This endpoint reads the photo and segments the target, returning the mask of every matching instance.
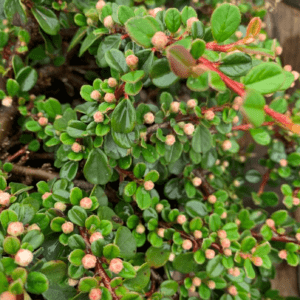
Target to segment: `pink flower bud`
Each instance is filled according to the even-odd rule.
[[[90,209],[92,207],[93,203],[91,199],[87,197],[84,197],[84,198],[80,200],[80,206],[85,209]]]
[[[51,196],[53,194],[49,192],[45,192],[42,196],[43,201],[44,200]]]
[[[39,118],[38,123],[42,126],[46,126],[48,123],[48,119],[44,117],[40,117],[42,118]]]
[[[232,268],[228,269],[228,274],[233,275],[234,270],[235,269]]]
[[[232,255],[232,250],[230,248],[226,248],[225,250],[224,248],[224,255],[228,257]]]
[[[298,241],[300,241],[300,233],[296,233],[296,235],[295,236]]]
[[[176,140],[175,136],[171,134],[172,135],[167,135],[166,138],[165,144],[169,146],[172,146],[176,141]]]
[[[299,77],[299,73],[296,71],[292,71],[293,76],[294,74],[294,78],[296,81]]]
[[[239,293],[238,292],[235,286],[234,287],[233,285],[228,288],[228,293],[233,296],[235,296]]]
[[[236,219],[235,222],[238,226],[242,223],[241,222],[239,219]]]
[[[153,189],[154,187],[154,183],[153,182],[149,180],[150,181],[146,181],[145,180],[144,185],[145,190],[149,191]]]
[[[112,16],[108,15],[110,16],[105,17],[103,21],[104,28],[105,27],[107,28],[110,29],[114,26],[114,22],[112,18]]]
[[[94,288],[90,290],[89,295],[89,299],[92,300],[100,300],[102,295],[102,293],[101,289],[97,288]]]
[[[190,250],[191,249],[193,245],[191,241],[187,239],[185,240],[184,240],[182,244],[182,248],[185,250]]]
[[[117,86],[117,80],[115,78],[111,77],[108,79],[108,85],[113,88],[113,87]]]
[[[103,235],[99,232],[94,232],[90,237],[89,241],[91,242],[89,243],[92,243],[97,240],[102,239],[103,239]]]
[[[252,261],[254,265],[260,267],[258,266],[262,266],[263,262],[262,258],[260,257],[252,257]]]
[[[96,4],[96,8],[98,11],[102,11],[100,10],[106,5],[105,1],[101,0],[99,0]]]
[[[238,180],[234,180],[233,183],[233,184],[235,187],[239,187],[241,185],[239,181]]]
[[[225,239],[227,236],[227,234],[225,230],[219,230],[217,233],[219,238],[221,239]]]
[[[207,110],[209,111],[205,112],[205,116],[204,114],[206,120],[211,121],[214,119],[215,115],[213,111],[211,110]]]
[[[91,254],[86,254],[82,259],[82,264],[85,269],[88,269],[95,268],[97,261],[97,260],[96,256],[95,256]]]
[[[5,192],[0,192],[0,205],[7,206],[10,204],[10,199],[11,195],[9,193]]]
[[[163,9],[159,7],[152,9],[149,10],[149,14],[155,18],[156,14],[160,11],[163,11]]]
[[[232,146],[232,144],[230,140],[226,140],[222,143],[222,147],[224,151],[225,151],[229,150]]]
[[[188,135],[192,135],[195,129],[194,125],[190,123],[186,124],[185,124],[183,128],[185,134]]]
[[[29,265],[32,261],[33,260],[33,256],[32,252],[26,249],[20,249],[15,256],[15,262],[19,265],[25,267]]]
[[[267,34],[260,34],[259,33],[258,38],[260,41],[265,41],[267,36],[265,35]]]
[[[7,232],[8,234],[12,236],[18,236],[24,233],[24,227],[22,223],[20,222],[12,222],[8,225]]]
[[[55,120],[62,118],[62,115],[56,115]]]
[[[271,219],[267,219],[266,221],[266,225],[271,228],[274,228],[275,227],[275,223],[274,220]]]
[[[104,97],[104,100],[109,103],[111,103],[115,101],[116,99],[114,93],[106,93]]]
[[[215,195],[210,195],[208,198],[208,202],[212,204],[216,203],[217,199]]]
[[[237,31],[236,33],[235,31],[235,36],[239,39],[241,39],[243,37],[243,33],[241,31]]]
[[[280,159],[280,160],[279,164],[283,167],[286,167],[288,163],[286,159]]]
[[[215,178],[213,174],[209,174],[208,176],[210,180],[213,180]]]
[[[281,259],[285,260],[287,257],[287,251],[286,250],[283,250],[279,251],[278,255]]]
[[[15,300],[17,299],[16,295],[15,295],[8,291],[3,292],[0,296],[0,300]]]
[[[163,204],[159,203],[158,203],[155,208],[158,213],[160,213],[164,208]]]
[[[201,284],[201,279],[197,277],[194,277],[192,281],[192,284],[197,287],[199,287]]]
[[[295,197],[293,197],[293,205],[298,206],[300,203],[300,199]]]
[[[196,288],[193,284],[188,290],[189,292],[194,293],[196,290]]]
[[[2,23],[5,27],[6,26],[8,25],[8,20],[4,19],[3,18]]]
[[[196,107],[197,105],[197,101],[195,99],[191,99],[187,101],[187,107],[190,109],[192,109]]]
[[[33,230],[37,230],[40,231],[41,230],[39,226],[37,224],[34,224],[30,225],[27,229],[28,232]]]
[[[292,66],[290,65],[285,65],[284,68],[285,71],[292,72]]]
[[[238,111],[240,108],[241,107],[236,104],[233,104],[232,107],[234,110]]]
[[[194,177],[192,181],[192,182],[195,187],[199,187],[202,183],[202,182],[201,178],[197,177]]]
[[[118,258],[113,258],[115,259],[112,259],[109,266],[109,270],[114,273],[117,274],[121,272],[123,268],[123,262],[122,260]]]
[[[170,104],[170,108],[173,113],[178,113],[180,105],[180,103],[178,102],[173,102]]]
[[[188,19],[187,22],[186,30],[189,31],[192,29],[192,25],[195,21],[196,22],[200,20],[196,17],[192,17]]]
[[[237,116],[236,115],[233,119],[233,123],[235,124],[239,122],[239,117]]]
[[[223,248],[229,248],[231,244],[230,240],[227,238],[225,238],[221,240],[221,244]]]
[[[68,234],[72,232],[73,232],[74,228],[74,224],[71,222],[64,222],[66,223],[62,224],[62,229],[63,233]]]
[[[152,124],[154,122],[155,118],[153,114],[154,113],[149,112],[145,114],[144,117],[144,123],[148,124]]]
[[[276,56],[277,55],[281,55],[283,50],[283,48],[279,46],[278,45],[275,49]]]
[[[175,258],[175,254],[174,253],[170,253],[168,260],[172,262],[172,260],[173,262]]]
[[[164,236],[165,229],[163,228],[159,228],[157,232],[158,236],[160,236],[162,239]]]
[[[90,96],[93,100],[97,100],[96,101],[100,99],[101,95],[99,91],[95,90],[93,90],[90,95]]]
[[[215,289],[216,285],[214,281],[210,280],[208,282],[208,287],[211,289]]]
[[[2,99],[2,105],[6,107],[10,107],[12,106],[12,102],[13,102],[12,98],[8,96],[6,96],[6,97]]]
[[[220,219],[224,219],[227,218],[227,212],[223,212],[220,217],[222,218]]]
[[[177,223],[181,225],[185,223],[187,220],[186,216],[181,214],[177,216]]]
[[[138,226],[137,224],[136,231],[138,234],[143,234],[145,231],[145,226],[141,224],[139,224]]]
[[[68,282],[69,286],[72,286],[73,287],[77,285],[79,281],[71,278],[68,278]]]
[[[133,68],[137,66],[139,60],[137,56],[133,55],[130,55],[126,57],[126,62],[128,66]]]
[[[153,45],[157,50],[161,50],[164,49],[168,42],[168,37],[164,32],[160,31],[159,31],[155,33],[151,40],[151,41]]]
[[[195,238],[198,239],[202,238],[202,232],[199,230],[195,230],[194,233],[193,232]]]
[[[290,88],[293,88],[295,86],[295,82],[293,82],[290,86]]]
[[[61,202],[57,202],[54,204],[54,208],[62,211],[65,211],[67,207],[65,203]]]
[[[205,255],[207,259],[213,259],[215,256],[215,251],[211,249],[207,249],[205,252]]]
[[[233,274],[231,274],[235,277],[238,277],[240,275],[240,271],[238,267],[235,267],[233,270]]]
[[[73,152],[78,153],[82,150],[82,147],[79,143],[75,142],[74,142],[71,148]]]

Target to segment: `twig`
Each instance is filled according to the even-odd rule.
[[[268,170],[263,176],[262,182],[259,188],[258,195],[261,195],[263,192],[266,185],[268,181],[271,170],[269,168]]]
[[[26,153],[27,148],[28,150],[28,145],[23,146],[19,151],[18,151],[12,155],[7,158],[6,161],[9,162],[13,161],[16,158]]]

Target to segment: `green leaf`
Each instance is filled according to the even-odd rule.
[[[68,126],[66,131],[69,136],[76,138],[82,138],[83,136],[87,136],[88,134],[86,130],[87,126],[86,124],[80,121],[74,120],[72,120],[68,122]]]
[[[49,286],[49,282],[46,276],[43,274],[39,272],[30,272],[28,275],[27,281],[25,287],[28,292],[35,294],[39,294],[43,293],[47,290]]]
[[[143,85],[142,81],[139,81],[135,83],[131,83],[127,82],[125,85],[125,93],[127,93],[129,95],[133,96],[137,95],[140,91],[142,89]]]
[[[67,50],[68,52],[78,44],[82,39],[86,33],[87,32],[87,28],[89,27],[85,26],[82,26],[84,27],[80,27],[75,34],[72,39]]]
[[[208,72],[207,72],[203,74],[197,77],[198,78],[189,77],[187,81],[187,86],[190,90],[195,91],[200,91],[198,92],[205,91],[209,88],[208,79]]]
[[[173,266],[175,270],[179,271],[181,273],[185,274],[193,272],[195,272],[197,268],[197,265],[194,260],[192,251],[188,253],[182,253],[176,256],[173,262]]]
[[[164,20],[168,30],[172,33],[176,33],[179,28],[181,24],[181,16],[177,8],[169,8],[166,12],[164,18]]]
[[[138,207],[142,210],[144,210],[150,207],[151,203],[152,203],[151,198],[151,197],[148,191],[145,190],[143,186],[139,186],[136,192],[136,200]]]
[[[251,183],[256,183],[260,182],[261,178],[261,174],[256,170],[250,170],[246,172],[245,177],[246,180]]]
[[[194,59],[198,59],[199,58],[203,55],[205,50],[206,44],[203,40],[199,39],[195,39],[192,43],[191,49],[190,52]]]
[[[83,55],[86,50],[91,47],[94,42],[102,36],[100,35],[95,35],[94,32],[89,33],[82,43],[79,52],[79,57]],[[83,34],[83,32],[80,33]]]
[[[225,92],[226,90],[226,86],[225,84],[218,73],[213,71],[208,71],[208,83],[210,87],[220,92]]]
[[[20,248],[20,242],[18,238],[13,236],[9,236],[5,238],[3,242],[3,250],[8,254],[16,254]]]
[[[149,74],[152,81],[154,85],[160,88],[166,88],[174,84],[179,78],[171,71],[168,60],[167,58],[163,58],[155,61],[155,63],[153,64]]]
[[[196,129],[192,138],[192,146],[193,150],[197,153],[203,152],[204,153],[210,150],[212,146],[212,137],[210,132],[204,125],[200,124]]]
[[[23,68],[17,73],[16,80],[20,86],[21,91],[25,92],[28,91],[33,88],[37,81],[38,77],[36,70],[28,66]]]
[[[135,15],[132,8],[125,5],[120,5],[118,9],[118,18],[121,24],[123,25],[127,22],[126,21],[135,16]]]
[[[261,125],[265,120],[265,111],[264,113],[265,100],[263,96],[258,92],[254,90],[248,90],[246,94],[242,107],[243,110],[252,124],[257,127]]]
[[[166,296],[172,296],[177,292],[178,288],[178,282],[174,280],[165,280],[160,286],[160,291]]]
[[[222,256],[220,255],[218,255],[216,256],[208,262],[206,269],[206,271],[209,277],[213,278],[215,277],[219,277],[223,272],[225,268],[224,267],[222,263]]]
[[[16,13],[18,13],[21,18],[22,22],[25,23],[27,22],[26,12],[25,11],[24,6],[21,2],[20,0],[5,0],[4,5],[2,4],[3,6],[4,12],[6,16],[9,21],[12,21],[15,14]],[[3,3],[3,1],[1,2]]]
[[[62,110],[61,105],[59,101],[53,98],[49,98],[48,100],[44,102],[44,109],[48,115],[49,117],[54,118],[58,115],[60,115],[62,114]]]
[[[60,29],[60,24],[54,12],[50,10],[44,6],[35,5],[31,10],[34,16],[38,22],[40,26],[47,34],[52,35],[57,35]]]
[[[85,277],[80,280],[78,287],[79,291],[86,292],[90,292],[90,290],[97,287],[98,283],[96,278],[89,277]]]
[[[59,283],[64,279],[67,274],[67,266],[65,262],[58,260],[54,261],[50,261],[45,263],[41,269],[40,272],[47,276],[48,280],[52,283]]]
[[[256,239],[251,236],[247,236],[249,237],[244,238],[241,244],[241,249],[243,252],[247,252],[251,250],[256,244]]]
[[[244,79],[244,83],[247,89],[253,89],[259,93],[264,94],[272,93],[278,90],[283,83],[285,79],[285,75],[279,65],[275,63],[268,62],[264,62],[256,66],[250,70]]]
[[[36,249],[40,246],[41,246],[44,241],[44,236],[42,232],[35,230],[31,230],[33,231],[29,231],[24,237],[22,241],[23,243],[27,243],[31,245],[34,248],[32,249]]]
[[[244,267],[247,277],[251,278],[251,279],[255,278],[256,274],[254,268],[253,268],[251,260],[248,257],[244,262]]]
[[[214,213],[210,215],[209,220],[209,226],[210,230],[215,231],[216,231],[221,228],[222,223],[221,219],[218,214]]]
[[[9,78],[7,81],[6,86],[7,94],[8,92],[9,96],[13,97],[13,96],[17,95],[20,88],[20,87],[17,81],[13,79]]]
[[[125,81],[123,82],[131,83],[135,83],[140,80],[145,76],[145,72],[142,70],[136,70],[138,71],[133,71],[126,74],[121,77],[121,80]]]
[[[300,166],[300,153],[295,152],[290,154],[289,154],[287,158],[288,164],[294,167],[296,167]]]
[[[111,125],[113,130],[117,132],[123,133],[127,133],[131,132],[134,128],[136,124],[136,111],[133,106],[130,100],[128,99],[123,99],[117,106],[114,110],[111,117]]]
[[[251,68],[252,66],[252,60],[250,56],[246,54],[241,52],[238,52],[224,57],[221,61],[221,65],[219,66],[219,70],[226,74],[226,75],[236,77],[245,75]]]
[[[129,35],[132,40],[136,43],[144,48],[148,48],[152,47],[152,45],[151,40],[155,33],[162,30],[161,29],[159,22],[151,16],[146,16],[144,17],[138,17],[130,18],[125,24],[126,31]]]
[[[85,223],[85,219],[87,218],[87,214],[84,208],[83,208],[79,206],[73,206],[68,212],[68,217],[70,220],[70,221],[79,226],[83,227]]]
[[[103,151],[98,148],[95,148],[90,152],[83,171],[86,179],[91,183],[96,184],[101,184],[101,185],[105,184],[110,180],[112,173],[112,171],[109,165],[108,160],[106,156]]]
[[[149,263],[143,263],[145,264],[141,265],[137,271],[135,278],[129,279],[124,280],[123,285],[130,290],[141,292],[148,284],[150,280],[150,268],[148,264]]]
[[[266,145],[270,144],[271,140],[271,137],[269,133],[266,129],[262,128],[252,128],[254,129],[250,129],[250,133],[253,138],[258,144],[262,145]]]
[[[120,257],[128,260],[134,257],[136,253],[136,242],[130,230],[126,227],[122,226],[117,231],[115,237],[114,242],[120,249]]]
[[[205,205],[201,202],[197,200],[192,200],[187,202],[185,208],[188,215],[192,217],[204,217],[207,215],[207,211]]]
[[[262,203],[264,207],[271,206],[276,206],[278,204],[279,198],[278,200],[278,195],[274,192],[264,192],[260,195],[260,199],[261,198],[263,203]]]
[[[228,3],[225,3],[216,8],[213,13],[211,17],[211,25],[212,33],[214,38],[218,43],[223,42],[229,38],[237,29],[240,24],[241,20],[241,15],[239,10],[237,6],[232,5]]]
[[[128,72],[129,68],[126,62],[125,56],[124,53],[119,50],[115,49],[111,49],[105,53],[105,59],[109,66],[117,71],[122,74]]]
[[[197,13],[193,7],[189,6],[186,6],[182,9],[181,14],[182,23],[186,26],[187,20],[192,17],[197,17]]]
[[[97,59],[99,62],[99,66],[102,68],[107,67],[108,65],[105,58],[105,53],[111,49],[118,49],[120,46],[122,40],[121,38],[121,34],[113,34],[115,35],[110,35],[105,37],[104,39],[100,44],[97,51]]]
[[[170,251],[170,247],[167,243],[163,243],[161,247],[158,248],[153,246],[149,247],[146,253],[146,261],[149,265],[151,267],[155,268],[159,268],[165,265],[168,261],[169,256],[171,252]]]

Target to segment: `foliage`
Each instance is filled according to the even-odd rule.
[[[193,7],[181,1],[171,8],[159,8],[165,1],[114,1],[34,1],[6,0],[3,7],[6,18],[0,25],[1,72],[5,81],[5,89],[0,91],[0,99],[9,112],[19,110],[17,143],[19,149],[7,147],[0,170],[0,299],[31,299],[35,293],[49,300],[56,299],[172,299],[177,296],[181,299],[284,299],[271,289],[270,281],[275,275],[275,264],[286,260],[290,266],[299,266],[300,225],[289,215],[300,206],[300,148],[299,91],[290,96],[284,92],[294,85],[300,75],[288,66],[283,68],[279,56],[282,49],[277,41],[266,39],[260,17],[264,17],[263,1],[257,1],[258,10],[243,1],[237,6],[221,1],[205,1],[215,9],[208,18],[198,19],[202,4],[195,1]],[[64,87],[81,100],[74,102],[55,96],[53,91],[47,91],[47,79],[65,74]],[[48,154],[59,174],[22,166],[28,156],[35,154]],[[267,146],[267,154],[259,163],[267,170],[263,176],[255,169],[244,171],[256,144]],[[240,144],[247,130],[254,142],[245,151]],[[70,52],[84,64],[82,68],[71,65]],[[268,207],[277,207],[282,196],[285,207],[269,214]],[[271,187],[280,187],[283,195],[264,189],[267,184]],[[256,208],[245,206],[244,201],[250,194]],[[39,179],[29,186],[20,175]],[[185,86],[189,100],[185,101],[179,91]],[[14,13],[23,24],[19,27],[13,24]],[[78,70],[86,76],[79,80],[73,73]],[[19,175],[17,184],[10,176]],[[178,280],[174,275],[174,271],[183,276]],[[21,155],[20,165],[13,162]],[[265,97],[272,98],[267,106]]]

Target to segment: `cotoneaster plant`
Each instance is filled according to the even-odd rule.
[[[20,115],[11,131],[17,136],[11,142],[2,144],[0,176],[0,300],[28,300],[37,297],[51,300],[88,299],[93,300],[194,299],[284,299],[271,286],[270,281],[275,275],[275,265],[283,261],[294,267],[299,265],[300,226],[290,214],[300,206],[300,145],[299,132],[300,90],[291,95],[285,93],[300,76],[289,66],[282,66],[278,56],[283,51],[278,42],[269,39],[261,29],[262,21],[255,15],[246,25],[242,7],[226,3],[217,6],[208,21],[191,6],[185,6],[181,9],[157,7],[158,2],[146,1],[142,4],[130,2],[80,1],[6,1],[4,5],[5,18],[0,27],[2,67],[5,89],[0,91],[1,102],[4,109],[2,127],[7,129],[0,137],[1,142],[18,111]],[[255,169],[244,171],[255,150],[255,144],[267,146],[267,153],[259,162],[265,169],[263,176]],[[65,75],[62,87],[68,90],[70,97],[54,97],[50,81]],[[247,130],[254,140],[245,151],[240,145],[241,139]],[[41,157],[50,162],[51,172],[33,165]],[[277,206],[281,197],[286,208],[270,213],[266,209]],[[79,67],[72,65],[72,55],[88,63]],[[244,201],[250,195],[256,207],[245,207]],[[13,25],[13,12],[24,25]],[[275,193],[272,189],[279,186],[282,194]]]

